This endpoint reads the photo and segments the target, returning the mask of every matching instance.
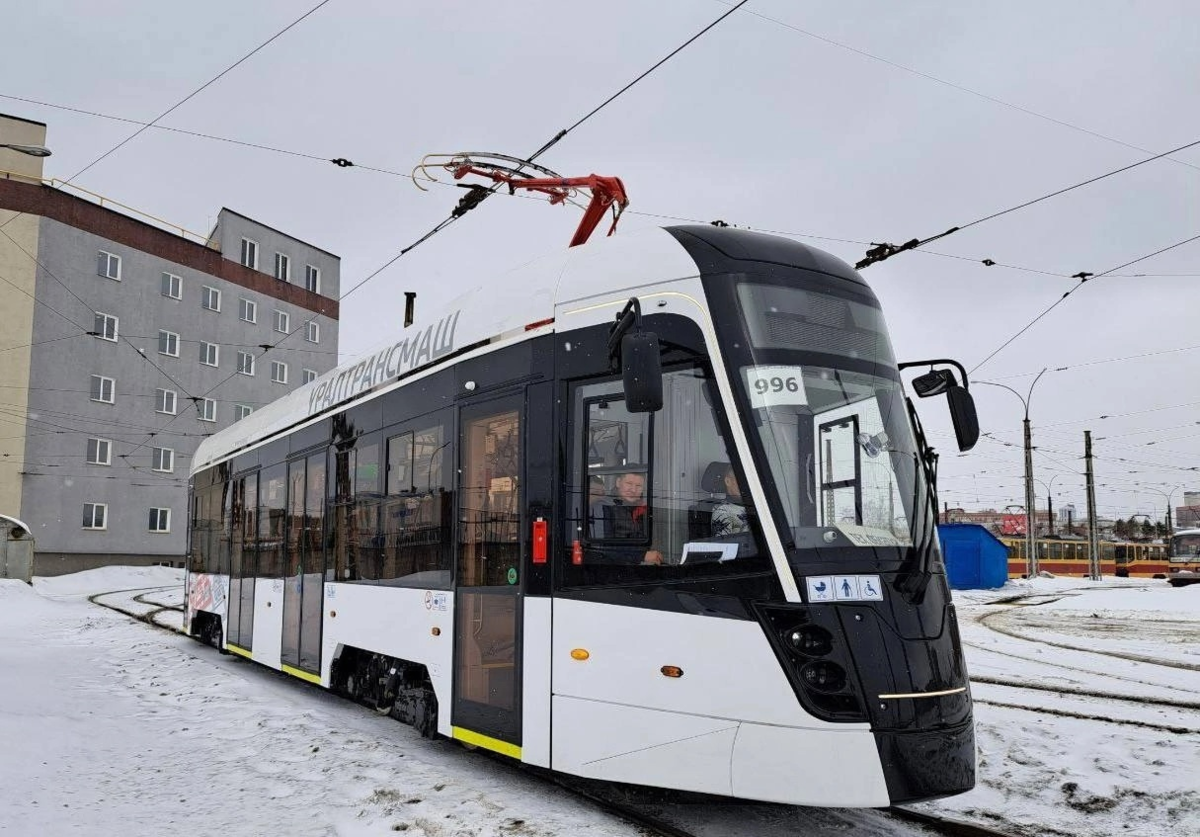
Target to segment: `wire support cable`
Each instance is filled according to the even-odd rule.
[[[1127,262],[1096,274],[1081,272],[1071,277],[1079,280],[1077,284],[1070,289],[1011,337],[994,350],[970,370],[971,375],[1026,332],[1074,293],[1084,286],[1088,281],[1110,275],[1117,271],[1200,239],[1200,234],[1198,234]]]
[[[1184,150],[1200,145],[1200,140],[1196,140],[1136,162],[1054,191],[1011,207],[990,214],[924,239],[912,239],[900,245],[872,242],[872,246],[861,260],[854,265],[859,270],[886,260],[899,253],[911,250],[969,228],[1020,210],[1052,198]]]
[[[62,183],[67,185],[132,141],[140,135],[225,76],[330,2],[330,0],[321,0],[317,4],[275,33],[201,85],[176,102],[148,123],[139,123],[139,127],[131,134],[93,160]],[[18,213],[0,225],[1,229],[16,218],[25,213]]]

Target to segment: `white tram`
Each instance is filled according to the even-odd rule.
[[[878,806],[963,792],[974,785],[975,751],[968,680],[935,533],[934,463],[906,397],[876,297],[845,263],[794,241],[731,229],[686,225],[608,239],[536,261],[466,295],[443,311],[424,313],[368,358],[336,369],[203,442],[194,458],[186,629],[223,649],[374,705],[428,734],[453,737],[554,771],[599,779],[804,805]],[[917,395],[947,394],[963,450],[979,435],[970,398],[950,370],[932,370],[913,381]]]

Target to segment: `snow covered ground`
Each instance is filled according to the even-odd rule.
[[[178,611],[162,610],[181,601],[181,571],[162,568],[108,568],[70,576],[35,579],[35,586],[0,580],[0,832],[18,835],[98,834],[145,835],[385,835],[637,835],[640,829],[609,817],[546,782],[445,741],[429,742],[397,723],[313,687],[87,602],[88,594],[136,589],[118,598],[161,623],[178,627]],[[1200,835],[1200,585],[1175,589],[1160,581],[1038,579],[1011,583],[1001,590],[955,594],[973,682],[980,751],[979,785],[969,794],[915,807],[1025,835]],[[658,807],[698,834],[888,834],[895,827],[878,813],[682,802]]]

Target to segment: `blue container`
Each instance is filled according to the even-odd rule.
[[[992,589],[1002,587],[1008,579],[1008,548],[983,526],[965,523],[939,524],[938,530],[945,562],[949,584],[952,589]]]

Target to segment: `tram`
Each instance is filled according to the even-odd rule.
[[[1168,561],[1169,546],[1156,543],[1099,541],[1101,575],[1138,578],[1164,578],[1175,566]],[[1091,571],[1088,540],[1064,538],[1038,538],[1035,543],[1038,554],[1039,568],[1055,575],[1087,577]],[[1024,537],[1003,536],[999,539],[1009,549],[1008,574],[1010,578],[1022,578],[1028,574],[1027,543]]]
[[[398,330],[395,341],[310,383],[202,442],[193,460],[185,630],[224,650],[375,706],[430,736],[446,736],[564,774],[749,799],[817,806],[881,806],[960,793],[974,786],[976,755],[968,678],[936,534],[935,457],[904,388],[876,296],[853,269],[826,253],[789,240],[718,226],[673,226],[573,247],[519,269]],[[970,449],[979,431],[964,372],[960,385],[948,361],[921,361],[930,370],[910,382],[917,396],[946,395],[961,450]]]
[[[1189,529],[1178,530],[1171,536],[1169,544],[1168,571],[1173,573],[1183,571],[1200,572],[1200,529],[1193,528]]]

